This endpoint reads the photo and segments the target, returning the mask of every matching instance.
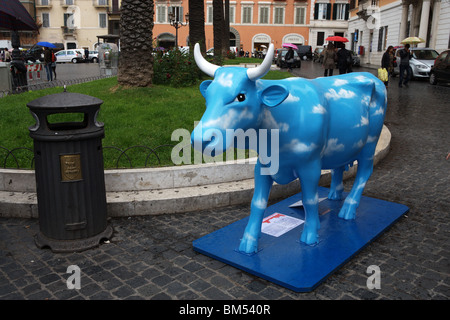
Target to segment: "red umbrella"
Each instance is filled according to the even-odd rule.
[[[11,30],[38,30],[38,26],[34,20],[19,0],[0,0],[0,28],[3,28]]]
[[[326,41],[343,42],[349,42],[349,40],[347,38],[339,36],[331,36],[325,39]]]
[[[295,44],[287,43],[283,43],[282,46],[284,48],[293,48],[294,50],[298,50],[298,48]]]

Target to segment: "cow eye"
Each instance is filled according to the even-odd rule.
[[[245,98],[246,98],[244,94],[237,94],[239,95],[235,98],[240,102],[241,102],[245,100]]]

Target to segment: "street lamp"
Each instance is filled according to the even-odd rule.
[[[178,29],[183,26],[185,26],[188,24],[189,18],[189,13],[186,13],[185,18],[186,22],[184,24],[180,21],[178,21],[176,16],[173,11],[169,13],[169,21],[171,26],[175,27],[176,31],[175,47],[178,48]]]

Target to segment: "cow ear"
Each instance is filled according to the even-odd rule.
[[[262,91],[261,95],[261,99],[263,103],[269,107],[274,107],[280,104],[288,97],[289,93],[287,89],[284,86],[280,85],[273,85],[271,86],[266,88]]]
[[[212,80],[207,80],[203,81],[200,85],[200,91],[204,98],[205,97],[206,99],[206,91],[209,85],[211,84]]]

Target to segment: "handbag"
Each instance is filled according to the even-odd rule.
[[[386,82],[388,81],[388,73],[386,69],[387,68],[379,68],[378,71],[378,77],[381,81]]]

